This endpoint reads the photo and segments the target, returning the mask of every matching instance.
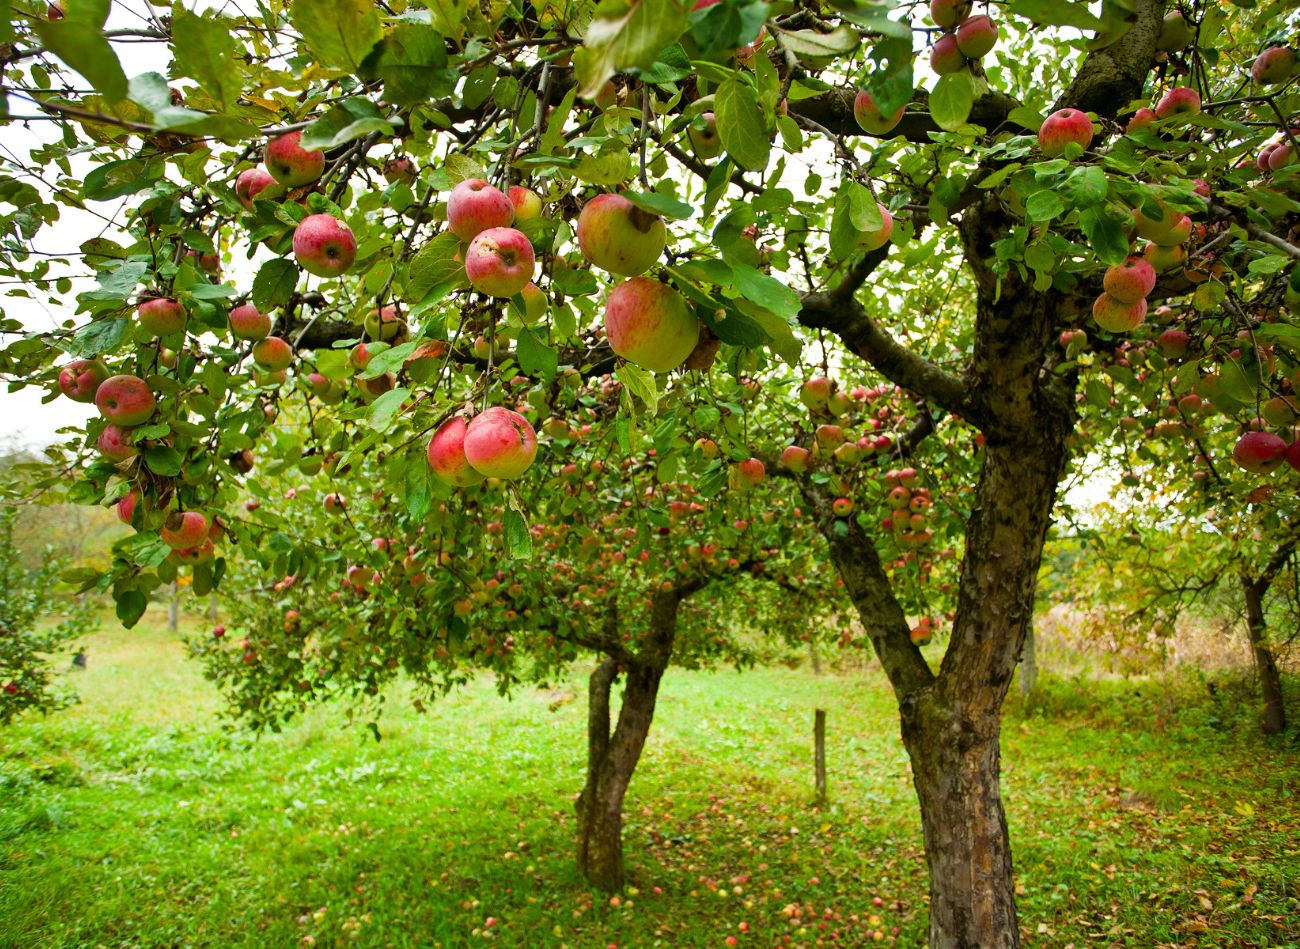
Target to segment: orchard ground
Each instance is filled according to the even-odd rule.
[[[925,866],[910,780],[888,684],[873,668],[815,676],[806,669],[669,673],[644,761],[633,782],[625,814],[631,889],[614,901],[582,886],[572,865],[572,802],[583,776],[584,695],[581,678],[504,700],[485,679],[418,714],[393,693],[378,742],[336,708],[323,708],[261,741],[220,727],[220,700],[153,609],[137,631],[106,628],[88,642],[89,669],[77,679],[83,704],[44,720],[30,720],[0,735],[0,946],[352,946],[670,947],[759,946],[853,946],[922,944],[926,928]],[[1032,702],[1012,699],[1004,726],[1003,767],[1025,940],[1035,946],[1300,947],[1300,757],[1293,737],[1269,740],[1258,734],[1249,683],[1185,679],[1061,681],[1044,674]],[[813,707],[827,708],[831,804],[822,812],[811,807]],[[209,625],[194,618],[182,625],[195,634]]]

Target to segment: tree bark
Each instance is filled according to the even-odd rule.
[[[679,587],[668,591],[658,590],[653,595],[650,631],[643,649],[622,663],[606,657],[593,673],[590,681],[588,735],[588,769],[584,788],[576,803],[578,823],[577,868],[594,886],[613,893],[623,889],[625,879],[621,832],[623,801],[651,727],[659,685],[672,653],[680,599],[689,590]],[[616,726],[610,734],[610,690],[621,665],[625,665],[623,695]],[[618,622],[607,617],[607,625]]]
[[[1247,632],[1259,680],[1263,704],[1261,726],[1265,734],[1280,734],[1286,729],[1286,721],[1280,674],[1275,658],[1268,642],[1266,621],[1263,606],[1264,597],[1271,583],[1265,576],[1256,581],[1244,573],[1239,577],[1245,599]]]
[[[1036,657],[1035,633],[1031,622],[1031,624],[1027,631],[1021,655],[1020,667],[1019,684],[1021,695],[1027,699],[1032,692],[1038,672]]]

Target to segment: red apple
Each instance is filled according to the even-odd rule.
[[[487,477],[510,479],[519,477],[531,466],[537,451],[536,435],[532,427],[522,415],[499,406],[493,406],[476,416],[468,423],[463,442],[465,458],[473,469]]]
[[[1139,109],[1131,118],[1126,127],[1126,133],[1132,133],[1150,127],[1157,121],[1158,117],[1155,112],[1151,109],[1143,107]]]
[[[100,360],[77,359],[67,364],[59,372],[58,385],[61,392],[71,400],[82,403],[93,403],[98,388],[109,376],[109,370]]]
[[[811,463],[811,452],[807,449],[797,446],[789,446],[782,452],[781,459],[783,464],[788,470],[798,473],[806,471]]]
[[[259,340],[268,336],[272,326],[271,316],[260,312],[252,303],[247,303],[231,310],[228,317],[229,325],[233,336],[238,339],[245,340]]]
[[[514,222],[515,210],[508,196],[484,180],[475,178],[462,181],[453,188],[447,203],[447,219],[449,229],[464,241],[470,241],[480,233],[488,229],[509,227]]]
[[[292,363],[294,354],[292,348],[288,342],[279,337],[268,336],[255,342],[252,347],[252,356],[255,363],[262,368],[273,373],[287,369]]]
[[[215,552],[214,543],[210,540],[206,540],[196,546],[172,550],[168,557],[168,561],[177,566],[192,566],[206,561],[212,558]]]
[[[353,264],[357,250],[356,240],[349,228],[330,214],[316,214],[309,216],[298,224],[292,240],[292,247],[298,265],[309,273],[323,277],[336,277],[346,272]]]
[[[172,335],[181,331],[185,325],[185,313],[183,308],[177,301],[164,298],[156,298],[143,301],[136,307],[140,325],[148,334],[159,338]]]
[[[1277,85],[1286,81],[1296,70],[1297,60],[1295,51],[1291,47],[1277,46],[1266,49],[1257,56],[1251,68],[1251,78],[1257,84],[1263,86]]]
[[[1186,250],[1182,245],[1164,246],[1157,243],[1150,243],[1144,248],[1143,258],[1154,267],[1158,273],[1181,267],[1186,260],[1187,254]]]
[[[535,265],[534,249],[530,241],[522,232],[510,227],[494,227],[482,231],[474,237],[465,253],[465,270],[471,286],[490,297],[508,298],[521,292],[531,281]]]
[[[304,149],[300,144],[301,131],[294,131],[281,136],[268,143],[264,155],[264,163],[271,176],[278,182],[288,187],[299,187],[315,181],[322,176],[325,165],[324,151]]]
[[[602,194],[587,202],[580,213],[577,226],[577,237],[582,254],[593,264],[611,273],[627,277],[637,276],[645,272],[658,260],[666,244],[666,228],[662,218],[641,210],[620,194]]]
[[[1143,259],[1138,257],[1129,257],[1124,264],[1113,266],[1107,269],[1103,279],[1103,286],[1106,293],[1119,302],[1125,304],[1134,304],[1140,299],[1146,298],[1153,290],[1156,282],[1156,273],[1153,267]]]
[[[1156,117],[1163,118],[1178,115],[1190,115],[1199,113],[1201,109],[1201,97],[1194,89],[1183,87],[1178,87],[1168,91],[1161,99],[1155,108]]]
[[[428,463],[436,475],[449,485],[460,487],[476,484],[484,480],[484,476],[470,466],[465,456],[464,441],[468,423],[462,416],[456,415],[444,422],[435,433],[428,446],[427,453]]]
[[[526,187],[517,185],[509,187],[508,196],[514,212],[514,221],[518,222],[540,218],[542,211],[542,200],[537,193]]]
[[[869,252],[877,250],[889,242],[894,224],[892,215],[884,205],[877,203],[883,223],[877,229],[860,231],[856,242],[859,249]]]
[[[100,453],[109,460],[115,462],[125,461],[137,455],[138,451],[133,443],[130,430],[110,422],[104,429],[97,440],[97,446]]]
[[[805,382],[801,387],[799,394],[800,401],[813,413],[819,413],[827,410],[834,383],[826,377],[816,377]]]
[[[699,339],[699,323],[685,300],[676,290],[652,278],[634,277],[623,282],[610,293],[605,306],[604,323],[607,337],[614,352],[638,366],[656,372],[667,372],[680,366],[693,351]]]
[[[993,49],[999,37],[999,32],[995,22],[988,15],[978,15],[967,19],[958,27],[955,36],[958,49],[968,59],[979,59]]]
[[[930,0],[930,9],[931,17],[935,25],[943,29],[951,29],[959,25],[970,15],[972,7],[972,0]]]
[[[1099,327],[1113,333],[1130,332],[1142,323],[1147,311],[1147,302],[1144,298],[1130,304],[1123,303],[1106,293],[1102,293],[1095,302],[1093,308],[1093,318]]]
[[[116,375],[105,380],[97,389],[95,395],[95,403],[102,416],[122,427],[130,427],[141,424],[152,415],[156,407],[156,400],[147,383],[138,377],[129,375]]]
[[[208,540],[211,524],[208,517],[203,513],[195,511],[177,512],[169,514],[160,531],[162,539],[167,545],[175,550],[197,547]]]
[[[345,507],[345,502],[342,494],[330,493],[323,498],[323,508],[326,513],[333,514],[339,513],[343,511]]]
[[[383,176],[388,183],[402,182],[408,184],[413,184],[417,177],[417,169],[412,159],[406,156],[395,156],[387,159],[384,164],[382,172]]]
[[[1163,331],[1157,338],[1157,343],[1166,357],[1174,358],[1183,356],[1187,351],[1190,343],[1190,335],[1184,330],[1173,328]]]
[[[743,492],[751,489],[762,483],[765,479],[765,467],[761,460],[752,457],[734,466],[731,471],[730,483],[731,489]]]
[[[1092,123],[1087,114],[1078,110],[1068,108],[1056,111],[1045,120],[1038,133],[1038,145],[1041,152],[1048,157],[1058,157],[1065,155],[1070,145],[1078,145],[1078,155],[1087,150],[1093,140],[1093,130]]]
[[[945,34],[936,41],[931,49],[930,56],[930,64],[933,71],[940,76],[957,73],[966,67],[966,59],[959,50],[955,34]]]
[[[126,524],[131,524],[140,496],[138,490],[132,489],[124,496],[116,502],[115,509],[116,514],[119,520]]]
[[[241,172],[237,178],[234,189],[237,198],[243,207],[252,211],[256,197],[265,191],[264,197],[272,197],[278,190],[271,187],[277,184],[276,180],[265,168],[257,167]]]
[[[1274,470],[1284,461],[1288,448],[1287,443],[1277,435],[1267,432],[1246,432],[1238,441],[1233,450],[1233,460],[1240,467],[1249,472],[1260,474],[1266,474]]]
[[[883,115],[868,92],[860,90],[855,97],[853,110],[855,119],[860,128],[868,134],[878,136],[886,135],[898,125],[904,114],[906,106],[901,106],[890,116]]]
[[[854,504],[851,499],[843,497],[838,497],[832,503],[832,510],[835,516],[840,517],[846,517],[854,510]]]
[[[364,328],[367,335],[373,340],[393,343],[402,341],[406,336],[408,327],[405,321],[399,313],[395,305],[387,305],[380,310],[372,309],[364,320]]]

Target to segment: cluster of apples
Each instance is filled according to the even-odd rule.
[[[973,3],[969,0],[930,0],[931,19],[944,32],[931,49],[930,64],[934,72],[941,76],[956,73],[976,63],[993,49],[999,37],[999,32],[995,21],[986,14],[972,16]]]
[[[463,487],[478,484],[489,478],[508,480],[522,476],[533,463],[537,450],[537,436],[531,424],[519,413],[501,406],[491,406],[469,419],[463,414],[453,415],[437,429],[428,446],[427,453],[428,462],[435,475],[450,486]]]
[[[933,498],[928,488],[921,486],[919,475],[914,467],[900,469],[891,469],[884,474],[882,481],[887,488],[886,503],[892,512],[881,521],[881,528],[887,532],[896,534],[900,543],[907,547],[920,547],[932,540],[933,532],[928,525],[928,516],[934,507]]]
[[[1174,87],[1165,92],[1153,108],[1144,107],[1137,110],[1132,117],[1126,127],[1126,133],[1131,133],[1151,127],[1156,121],[1182,116],[1189,116],[1199,114],[1202,108],[1202,101],[1199,92],[1189,87]]]
[[[538,216],[541,210],[541,199],[528,189],[516,185],[506,193],[483,180],[475,178],[462,181],[453,188],[447,203],[447,228],[466,243],[463,253],[466,276],[474,289],[494,298],[509,298],[522,293],[530,286],[540,295],[540,291],[532,282],[536,259],[533,245],[525,234],[512,226],[516,221]]]

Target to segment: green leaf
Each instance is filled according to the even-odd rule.
[[[87,324],[76,332],[70,353],[80,357],[92,357],[113,352],[127,336],[129,331],[130,321],[126,319],[100,319]]]
[[[408,512],[417,521],[426,517],[432,508],[434,483],[432,473],[423,450],[410,453],[406,467],[405,492],[405,499]]]
[[[1106,212],[1105,208],[1100,206],[1087,209],[1080,213],[1080,225],[1099,261],[1107,265],[1123,264],[1129,254],[1129,240],[1122,224]]]
[[[645,404],[650,416],[655,416],[657,409],[659,396],[656,382],[653,373],[629,363],[625,363],[616,369],[615,376],[628,390]]]
[[[366,99],[352,99],[347,104],[334,107],[303,130],[301,141],[303,148],[329,149],[375,132],[388,133],[392,131],[392,123],[382,116],[374,105]]]
[[[677,40],[687,26],[687,7],[676,0],[600,0],[583,38],[583,45],[574,54],[573,59],[580,96],[589,99],[594,98],[609,78],[619,71],[648,70],[654,65],[663,51]]]
[[[466,281],[463,262],[456,260],[460,247],[460,239],[449,232],[444,232],[426,243],[410,262],[403,297],[407,302],[417,303],[436,286],[449,283],[460,284]]]
[[[1041,25],[1050,26],[1069,26],[1088,31],[1093,31],[1102,27],[1102,21],[1089,11],[1086,4],[1069,2],[1065,0],[1011,0],[1008,11]]]
[[[82,76],[99,92],[112,101],[122,100],[127,94],[128,82],[115,52],[101,30],[108,17],[110,0],[64,0],[65,17],[59,20],[47,20],[35,17],[28,21],[32,29],[40,38],[45,47]]]
[[[618,184],[624,181],[630,176],[632,169],[632,155],[625,149],[598,156],[591,155],[583,157],[573,172],[576,177],[588,183],[600,185]]]
[[[743,81],[732,79],[721,85],[715,95],[715,113],[718,130],[724,148],[736,163],[747,170],[760,171],[766,168],[770,151],[766,121],[753,89]]]
[[[381,39],[382,31],[377,6],[370,0],[292,0],[292,20],[306,44],[318,57],[323,65],[341,68],[356,72],[371,50]]]
[[[1042,190],[1030,195],[1025,203],[1027,220],[1034,222],[1049,221],[1063,213],[1065,209],[1065,202],[1055,190]]]
[[[520,366],[524,372],[531,375],[540,374],[548,380],[554,377],[558,369],[558,355],[556,350],[537,338],[528,327],[521,327],[517,345],[517,355]]]
[[[163,163],[136,159],[126,159],[108,162],[92,169],[86,176],[82,186],[82,193],[85,198],[97,201],[106,201],[133,194],[153,186],[162,174]]]
[[[841,25],[828,33],[822,33],[812,30],[796,30],[792,31],[776,28],[782,44],[797,57],[803,58],[824,59],[840,56],[857,50],[861,44],[861,39],[857,31],[845,25]]]
[[[382,432],[387,430],[404,402],[410,395],[409,389],[402,387],[398,387],[382,394],[371,404],[367,419],[367,425],[371,431]]]
[[[173,69],[176,75],[191,77],[223,108],[228,109],[236,103],[243,90],[244,64],[232,54],[237,47],[221,17],[207,18],[194,14],[177,2],[172,9],[172,45],[174,53]]]
[[[661,215],[672,220],[684,220],[690,218],[694,213],[694,207],[674,197],[654,192],[625,192],[623,196],[636,206],[649,213]]]
[[[504,511],[503,523],[508,555],[513,559],[522,560],[530,560],[533,554],[530,534],[527,522],[523,514],[512,505]]]
[[[115,610],[118,618],[125,628],[129,629],[135,626],[143,615],[148,605],[148,597],[139,590],[131,589],[116,595]]]
[[[252,302],[257,309],[264,313],[278,306],[282,306],[288,303],[295,289],[299,275],[297,267],[292,261],[280,257],[268,261],[262,265],[253,281],[252,294]]]
[[[750,266],[737,264],[733,268],[736,289],[747,299],[772,312],[785,317],[792,317],[798,314],[802,306],[799,294],[778,280]]]
[[[166,477],[175,477],[181,473],[183,459],[179,452],[168,446],[154,446],[145,450],[143,457],[148,468],[155,474]]]
[[[965,70],[957,73],[941,76],[929,97],[929,102],[932,118],[942,129],[953,131],[961,127],[969,116],[974,101],[972,80]]]
[[[457,76],[454,70],[449,69],[444,35],[431,27],[410,23],[400,23],[377,44],[362,64],[361,73],[364,77],[381,80],[384,84],[384,98],[395,105],[412,105],[450,95],[454,88]]]
[[[662,51],[655,63],[641,72],[641,77],[644,82],[654,85],[659,85],[673,83],[692,75],[693,71],[691,67],[689,58],[680,44],[673,44]]]
[[[1078,167],[1067,181],[1072,203],[1079,207],[1085,207],[1101,203],[1106,199],[1109,189],[1108,180],[1102,168],[1096,165]]]

